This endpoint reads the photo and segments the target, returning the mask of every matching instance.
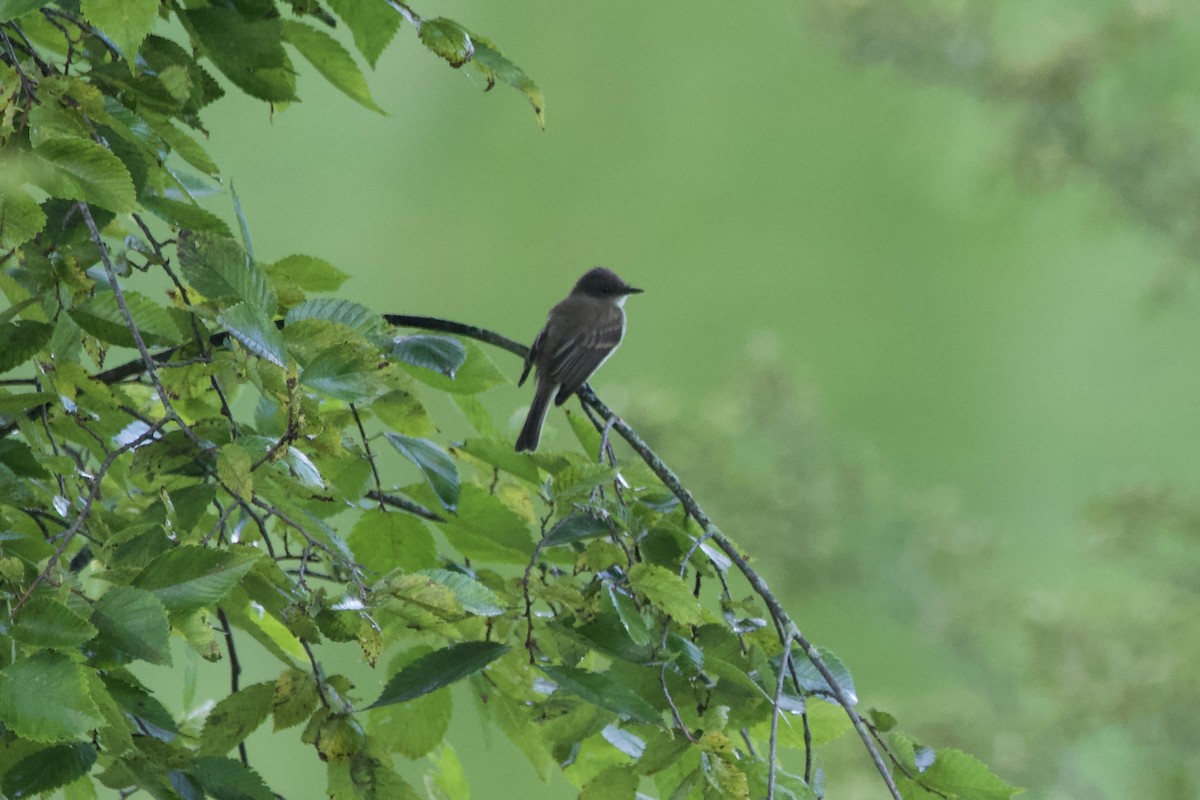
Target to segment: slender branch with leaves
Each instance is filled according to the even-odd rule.
[[[285,791],[247,738],[267,723],[325,762],[329,798],[421,797],[396,768],[395,758],[424,759],[432,797],[465,797],[458,757],[446,739],[453,683],[465,682],[483,720],[512,740],[542,778],[559,769],[584,797],[810,798],[823,796],[818,748],[854,729],[892,797],[1008,797],[1016,791],[967,754],[916,746],[884,713],[860,712],[852,679],[839,659],[809,643],[744,554],[637,433],[586,387],[581,393],[586,415],[571,417],[579,448],[519,455],[478,396],[507,380],[476,341],[523,357],[525,346],[482,328],[425,317],[386,315],[333,295],[348,276],[322,259],[298,254],[267,264],[255,258],[247,221],[233,198],[240,236],[195,201],[221,174],[201,143],[201,113],[231,87],[274,106],[296,102],[293,51],[360,105],[378,111],[356,59],[328,29],[343,23],[360,57],[371,67],[405,21],[437,56],[522,91],[543,123],[538,87],[488,40],[445,18],[424,19],[411,5],[384,0],[187,4],[137,0],[115,4],[0,1],[0,289],[10,304],[0,319],[0,462],[0,795],[94,796],[96,785],[127,795],[265,800]],[[138,677],[144,667],[182,661],[227,671],[227,694],[192,699],[180,714]],[[426,402],[435,396],[453,400],[471,432],[450,442]],[[379,671],[379,687],[356,686],[338,667],[361,659]],[[246,684],[243,671],[254,656],[269,660],[270,680]],[[633,448],[627,459],[610,446],[613,431]],[[154,32],[168,18],[176,24],[171,38]]]

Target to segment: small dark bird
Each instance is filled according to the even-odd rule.
[[[561,405],[584,385],[589,378],[611,355],[622,341],[625,327],[624,303],[628,296],[644,291],[630,286],[609,269],[595,266],[580,278],[567,298],[551,309],[545,326],[536,338],[526,359],[518,386],[523,385],[532,367],[536,366],[536,390],[526,421],[516,441],[516,451],[534,451],[538,446],[542,427],[552,396],[556,405]]]

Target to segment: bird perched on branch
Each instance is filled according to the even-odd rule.
[[[523,385],[532,368],[536,366],[536,389],[528,415],[515,446],[518,452],[536,450],[551,398],[556,405],[561,405],[584,385],[592,374],[611,356],[623,339],[625,327],[624,303],[628,296],[644,291],[627,284],[611,270],[596,266],[581,276],[568,296],[550,310],[546,324],[536,338],[526,358],[518,386]]]

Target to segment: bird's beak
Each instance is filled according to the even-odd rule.
[[[633,294],[642,293],[645,291],[640,288],[630,287],[626,287],[624,291],[625,294]]]

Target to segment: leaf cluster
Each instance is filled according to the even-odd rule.
[[[542,113],[537,88],[490,43],[446,19],[423,20],[401,3],[249,0],[208,4],[0,2],[1,290],[11,305],[0,316],[0,720],[0,794],[23,797],[61,789],[67,797],[94,796],[95,785],[162,798],[272,798],[245,740],[264,725],[304,742],[326,765],[330,798],[418,798],[393,760],[428,758],[427,790],[433,797],[466,797],[460,764],[445,738],[454,683],[468,686],[481,718],[513,741],[543,778],[560,769],[585,797],[817,797],[823,792],[816,749],[852,728],[875,737],[891,762],[879,765],[895,795],[1004,798],[1015,791],[968,755],[914,745],[884,713],[859,720],[852,679],[835,656],[808,646],[728,539],[709,524],[684,489],[652,459],[617,460],[600,419],[574,418],[580,450],[517,455],[478,397],[507,379],[477,343],[440,332],[401,333],[374,310],[330,295],[347,276],[325,260],[300,254],[266,264],[255,258],[244,218],[240,239],[195,200],[220,172],[198,140],[201,112],[225,91],[210,65],[234,88],[279,107],[298,98],[287,44],[361,105],[376,108],[351,57],[322,27],[341,19],[371,65],[405,19],[437,55],[518,87]],[[211,707],[177,715],[138,677],[143,664],[171,665],[187,651],[229,670],[232,690]],[[388,676],[377,693],[327,669],[324,653],[352,651]],[[241,686],[238,641],[254,640],[277,663],[275,679]],[[449,396],[473,433],[448,443],[428,400]],[[153,32],[162,17],[175,19],[189,47]]]

